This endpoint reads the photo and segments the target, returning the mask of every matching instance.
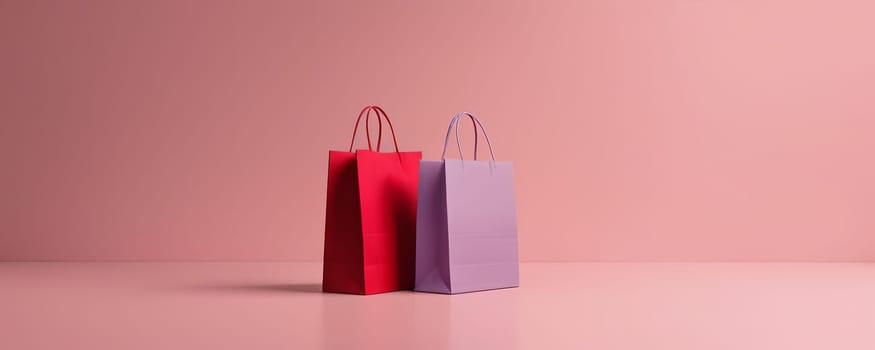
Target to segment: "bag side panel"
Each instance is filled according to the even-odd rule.
[[[361,294],[365,294],[363,246],[361,213],[356,155],[350,152],[330,151],[329,158],[324,250],[323,267],[323,291]]]
[[[415,290],[424,292],[445,293],[450,293],[449,258],[447,235],[446,196],[446,188],[443,161],[424,161],[420,162],[418,199],[416,225],[416,271]]]

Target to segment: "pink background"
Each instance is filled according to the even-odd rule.
[[[522,260],[571,261],[812,261],[875,260],[875,45],[875,5],[867,1],[598,0],[594,1],[317,1],[10,1],[0,5],[0,260],[317,260],[321,258],[328,149],[345,149],[357,111],[369,102],[383,106],[394,120],[402,150],[423,150],[425,158],[438,158],[446,124],[455,112],[470,110],[486,123],[500,159],[515,161]]]

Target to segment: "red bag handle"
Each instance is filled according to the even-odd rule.
[[[394,147],[395,147],[395,151],[400,155],[400,151],[397,143],[397,139],[395,133],[394,128],[392,124],[390,119],[387,114],[381,107],[374,105],[373,104],[373,109],[380,114],[381,112],[383,119],[384,117],[386,121],[390,128],[390,130],[392,134]],[[378,143],[377,150],[379,153],[380,146]]]
[[[366,137],[368,145],[368,150],[372,152],[373,147],[371,142],[369,128],[369,120],[371,111],[374,110],[374,106],[368,105],[361,110],[356,122],[353,133],[350,147],[349,151],[352,152],[354,145],[355,138],[362,116],[365,116],[365,125]],[[377,151],[379,152],[381,146],[382,140],[382,118],[378,111],[376,112],[378,120],[378,130]]]
[[[379,113],[375,112],[378,122],[378,138],[376,147],[376,151],[379,152],[381,147],[382,141],[382,118]],[[366,136],[370,148],[370,143],[369,120],[369,116],[373,108],[372,108],[367,111],[365,118],[366,128],[365,126]]]
[[[358,127],[360,123],[362,116],[365,116],[366,120],[366,124],[365,128],[369,151],[373,150],[368,126],[370,111],[373,110],[377,115],[379,126],[377,145],[376,151],[379,152],[381,147],[382,135],[382,119],[385,118],[388,125],[389,125],[392,135],[396,153],[400,154],[395,133],[394,128],[386,112],[381,107],[374,105],[370,105],[363,108],[358,117],[353,132],[352,139],[349,151],[353,152],[354,142]]]

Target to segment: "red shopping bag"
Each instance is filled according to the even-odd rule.
[[[383,109],[377,106],[367,106],[360,113],[356,122],[349,151],[329,151],[329,157],[323,279],[323,291],[362,294],[371,294],[413,288],[415,255],[416,213],[420,152],[400,152],[391,122]],[[363,115],[365,118],[365,128],[368,141],[368,150],[353,150],[355,135]],[[396,152],[380,153],[383,118],[389,126]],[[373,110],[378,118],[379,132],[375,151],[372,147],[368,126],[369,116]]]

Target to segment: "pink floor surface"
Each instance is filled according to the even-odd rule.
[[[399,291],[370,297],[320,293],[321,264],[315,263],[0,263],[0,349],[469,349],[875,349],[875,264],[751,264],[523,263],[520,288],[449,296]]]

